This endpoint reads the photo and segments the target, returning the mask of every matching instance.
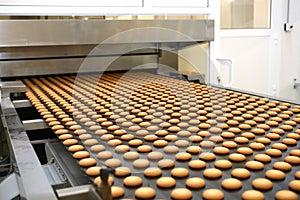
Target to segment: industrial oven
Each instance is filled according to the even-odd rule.
[[[293,103],[210,85],[210,44],[214,39],[214,20],[24,20],[0,21],[1,127],[1,172],[4,176],[0,186],[0,199],[167,199],[275,199],[298,199],[300,188],[300,143],[300,106]],[[201,43],[207,43],[207,73],[179,74],[177,67],[178,50]]]

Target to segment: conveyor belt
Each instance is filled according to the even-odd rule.
[[[300,135],[300,106],[259,97],[170,78],[142,72],[103,74],[99,80],[98,75],[58,76],[27,79],[23,79],[28,88],[26,94],[41,115],[54,130],[54,121],[62,125],[62,129],[80,144],[84,146],[84,150],[89,152],[89,157],[95,159],[97,167],[105,165],[106,161],[97,157],[98,152],[92,152],[91,146],[85,145],[85,141],[78,138],[83,134],[88,134],[112,153],[112,157],[120,160],[123,166],[130,167],[132,176],[140,176],[143,181],[141,186],[153,188],[156,192],[155,199],[169,199],[173,190],[177,188],[186,188],[186,179],[193,177],[201,177],[207,185],[200,189],[189,189],[193,195],[192,200],[201,199],[203,192],[210,188],[216,188],[223,192],[225,199],[241,199],[243,193],[248,190],[258,190],[262,192],[266,199],[274,199],[277,192],[281,190],[290,190],[299,196],[299,191],[289,188],[290,181],[297,180],[295,173],[299,171],[300,157],[299,143]],[[174,177],[176,184],[175,188],[163,189],[156,185],[158,177],[150,178],[143,175],[145,168],[139,169],[133,166],[133,161],[123,158],[124,153],[116,152],[116,145],[128,145],[131,152],[136,152],[139,145],[135,146],[125,139],[124,135],[140,140],[143,145],[148,145],[152,148],[152,152],[163,152],[163,159],[170,159],[175,161],[175,168],[182,167],[188,169],[189,175],[183,178]],[[256,170],[247,168],[251,174],[249,178],[241,179],[242,188],[234,190],[222,188],[222,181],[227,178],[232,178],[231,172],[236,168],[246,168],[246,163],[257,159],[256,154],[270,155],[271,160],[267,162],[259,161],[264,164],[263,169]],[[178,146],[178,152],[186,152],[189,146],[201,147],[201,153],[187,153],[192,158],[181,162],[176,157],[177,153],[166,153],[165,148],[156,146],[154,142],[158,140],[167,141],[167,146]],[[209,168],[217,168],[214,163],[218,160],[229,160],[233,165],[227,169],[221,169],[222,177],[215,179],[211,179],[204,176],[203,171]],[[274,168],[274,164],[280,161],[291,164],[292,168],[284,172],[285,178],[281,180],[275,180],[265,175],[267,171]],[[124,177],[114,177],[114,185],[125,189],[125,193],[121,198],[135,198],[135,192],[138,187],[126,187],[123,182]],[[266,190],[254,188],[252,184],[256,178],[266,178],[272,181],[273,185],[272,189]],[[238,152],[242,154],[245,148],[250,152],[244,161],[236,162],[229,159],[229,155]],[[193,169],[189,167],[190,160],[200,160],[206,161],[206,166],[201,169]],[[149,167],[158,167],[158,160],[148,159],[148,153],[139,153],[139,158],[149,160]],[[216,158],[210,161],[205,157],[199,158],[200,154],[207,152],[215,154]],[[230,152],[223,155],[216,152],[216,147],[224,147]],[[171,169],[162,168],[162,176],[171,177]],[[268,149],[279,149],[282,155],[277,156],[271,155]],[[152,141],[147,140],[147,135],[158,136]],[[187,145],[180,145],[178,141],[188,141]],[[160,134],[159,130],[165,130],[167,134]],[[75,122],[79,126],[73,130]],[[92,181],[96,177],[90,177]],[[88,168],[82,167],[84,171]]]

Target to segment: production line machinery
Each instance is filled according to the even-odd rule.
[[[213,20],[171,21],[103,21],[79,22],[51,21],[42,23],[38,21],[23,22],[15,21],[0,22],[7,31],[14,29],[15,34],[3,39],[0,70],[2,78],[1,87],[1,155],[10,157],[3,165],[9,175],[1,182],[0,189],[1,199],[180,199],[275,199],[298,199],[299,192],[300,136],[300,106],[289,102],[280,101],[251,94],[202,84],[197,81],[187,81],[184,76],[172,73],[172,77],[158,74],[160,65],[172,65],[176,50],[197,43],[213,41]],[[43,32],[22,32],[28,41],[17,40],[17,36],[25,25],[35,27]],[[52,29],[60,29],[59,34],[51,32]]]

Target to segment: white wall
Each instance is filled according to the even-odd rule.
[[[291,22],[294,26],[294,29],[290,32],[285,32],[281,29],[281,37],[282,43],[280,75],[279,86],[279,91],[278,95],[281,97],[288,98],[300,102],[300,88],[296,89],[292,88],[292,80],[295,78],[300,79],[300,11],[299,13],[300,7],[300,0],[290,0],[291,4],[290,17]],[[287,13],[284,13],[284,17],[285,15]]]
[[[293,79],[296,78],[300,79],[300,0],[291,0],[291,22],[295,28],[290,32],[284,32],[283,27],[286,20],[286,12],[287,1],[272,1],[272,18],[271,29],[265,30],[231,30],[221,31],[220,35],[220,58],[228,58],[232,60],[234,67],[234,82],[232,88],[236,88],[248,91],[256,92],[294,101],[300,102],[300,88],[296,89],[293,88]],[[221,74],[221,78],[226,79],[227,74]]]
[[[220,57],[223,58],[231,59],[233,63],[234,71],[234,80],[232,88],[235,88],[255,92],[267,94],[268,92],[268,76],[269,71],[267,67],[265,67],[269,65],[269,38],[266,36],[249,37],[249,36],[235,36],[231,37],[222,37],[220,43],[221,48],[220,51]],[[222,80],[222,76],[228,76],[224,73],[221,77]]]

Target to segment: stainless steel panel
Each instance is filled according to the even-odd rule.
[[[32,46],[67,45],[90,44],[97,44],[104,43],[108,44],[125,43],[143,43],[154,42],[161,43],[165,42],[212,41],[214,38],[214,20],[112,20],[89,20],[87,21],[77,20],[8,20],[0,21],[0,47],[25,46],[25,47]]]
[[[90,185],[82,185],[84,186],[80,186],[69,188],[61,189],[57,190],[57,194],[60,200],[83,200],[81,199],[90,200],[101,200],[100,196],[98,194],[94,188]]]
[[[50,127],[45,123],[46,122],[42,119],[35,119],[31,120],[26,120],[22,121],[24,128],[26,131],[31,130],[36,130],[48,128]]]
[[[13,100],[12,102],[15,108],[20,108],[31,107],[32,105],[30,101],[28,100]]]
[[[28,76],[41,75],[60,74],[75,73],[96,72],[108,70],[112,71],[117,70],[144,69],[155,68],[157,67],[157,55],[145,55],[139,56],[128,56],[118,57],[120,56],[100,57],[77,58],[67,59],[52,59],[32,60],[28,60],[10,61],[0,62],[0,78],[14,77],[19,76]]]
[[[24,92],[25,86],[19,88],[20,84],[12,85],[14,84],[10,82],[5,88],[5,94],[1,98],[1,117],[3,121],[4,129],[10,149],[11,158],[13,163],[14,172],[15,172],[20,192],[21,199],[35,200],[46,199],[51,200],[57,199],[49,183],[45,174],[38,159],[26,133],[24,130],[20,120],[14,107],[9,97],[9,89],[10,87],[12,92]]]

